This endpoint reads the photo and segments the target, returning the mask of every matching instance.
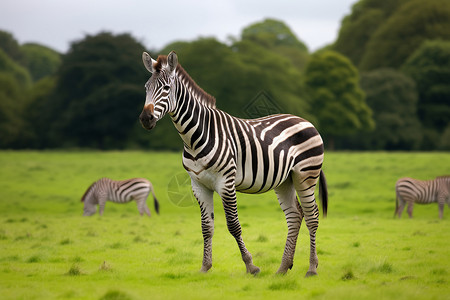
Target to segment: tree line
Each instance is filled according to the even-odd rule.
[[[143,66],[140,58],[143,51],[149,51],[153,57],[175,50],[183,67],[202,88],[217,99],[217,107],[233,115],[244,118],[258,117],[271,113],[289,113],[301,116],[313,122],[321,133],[328,149],[393,150],[450,150],[450,30],[450,3],[445,0],[395,0],[391,1],[361,0],[354,4],[350,14],[343,19],[337,41],[312,54],[284,22],[268,18],[247,26],[238,37],[231,38],[225,43],[212,38],[173,42],[162,49],[147,49],[132,35],[101,32],[73,42],[67,53],[62,54],[39,44],[19,44],[11,33],[0,31],[0,149],[90,148],[107,149],[181,149],[182,144],[168,117],[160,121],[156,130],[150,133],[141,128],[137,119],[145,100],[144,84],[150,75]]]

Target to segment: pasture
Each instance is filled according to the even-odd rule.
[[[239,219],[243,228],[243,237],[256,265],[261,268],[261,273],[256,276],[246,274],[236,243],[228,232],[220,199],[215,195],[215,232],[213,242],[213,268],[206,274],[200,273],[203,246],[199,209],[187,192],[181,160],[181,153],[163,152],[111,152],[83,151],[65,152],[1,151],[0,156],[0,298],[6,299],[278,299],[291,297],[301,299],[448,299],[450,292],[450,209],[445,207],[443,220],[438,220],[438,205],[414,206],[414,219],[408,219],[405,211],[401,220],[393,218],[395,203],[395,182],[399,177],[408,176],[420,179],[430,179],[450,172],[450,153],[356,153],[350,152],[326,153],[324,167],[329,193],[328,217],[320,219],[317,240],[319,261],[318,276],[305,279],[309,256],[309,236],[304,222],[301,229],[293,268],[285,276],[275,274],[281,261],[287,231],[285,219],[273,192],[260,195],[238,194]],[[135,204],[106,204],[104,216],[82,217],[81,195],[92,182],[103,176],[118,179],[146,177],[153,183],[160,205],[161,215],[155,214],[151,198],[147,201],[153,217],[140,217]]]

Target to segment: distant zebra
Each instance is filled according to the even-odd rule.
[[[157,213],[159,214],[159,203],[155,195],[151,182],[144,178],[136,178],[119,181],[112,180],[108,178],[101,178],[90,186],[86,191],[80,201],[84,203],[84,216],[89,216],[95,214],[97,204],[99,207],[99,214],[103,215],[105,204],[107,200],[117,203],[126,203],[135,200],[141,216],[145,213],[149,216],[151,215],[150,211],[146,203],[147,198],[150,192],[152,193],[154,200],[154,206]]]
[[[323,214],[327,213],[327,189],[324,175],[321,169],[324,155],[323,142],[318,132],[310,122],[292,115],[280,114],[249,120],[236,118],[216,108],[214,98],[201,89],[181,66],[175,53],[171,52],[168,56],[159,56],[156,62],[147,53],[143,53],[143,61],[146,69],[153,74],[146,84],[146,102],[140,117],[141,125],[150,131],[165,114],[169,114],[184,143],[183,165],[190,176],[193,192],[200,206],[202,230],[204,245],[203,259],[201,271],[206,272],[212,267],[212,240],[214,229],[213,191],[220,195],[225,212],[228,230],[236,240],[248,273],[256,274],[261,270],[253,264],[252,256],[245,246],[238,217],[236,191],[253,194],[262,193],[274,189],[286,218],[288,229],[286,244],[281,264],[278,273],[286,273],[288,269],[292,268],[295,249],[301,223],[304,216],[310,236],[310,264],[307,276],[317,274],[318,259],[315,242],[319,219],[319,212],[314,193],[319,177]],[[296,196],[296,192],[300,199],[300,205]],[[232,76],[230,73],[222,76]]]
[[[442,220],[443,214],[443,210],[446,202],[450,207],[450,176],[442,176],[432,180],[425,181],[409,178],[402,178],[397,181],[396,186],[396,208],[394,216],[398,214],[399,219],[406,203],[408,204],[407,212],[412,219],[413,206],[414,202],[420,204],[427,204],[437,202],[439,209],[439,216]]]

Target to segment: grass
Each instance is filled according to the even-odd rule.
[[[444,299],[449,295],[450,254],[449,209],[445,208],[443,220],[439,220],[437,205],[415,206],[413,219],[392,219],[395,203],[394,185],[397,179],[405,175],[425,180],[449,172],[450,153],[327,153],[324,168],[327,177],[330,197],[328,218],[321,219],[317,239],[319,262],[319,276],[304,279],[308,266],[308,232],[302,224],[293,269],[283,276],[274,274],[280,265],[287,230],[284,218],[273,192],[255,196],[238,194],[239,215],[246,244],[261,272],[258,276],[247,275],[235,242],[228,232],[220,199],[215,195],[215,233],[213,241],[213,267],[208,274],[200,273],[203,246],[199,208],[191,202],[174,203],[167,190],[176,175],[183,173],[180,153],[160,152],[24,152],[2,151],[0,155],[0,290],[3,299],[177,299],[252,299],[293,298],[316,299]],[[152,217],[140,217],[134,202],[124,205],[107,203],[104,216],[82,217],[81,195],[92,182],[103,176],[119,179],[145,176],[152,182],[161,205],[161,215],[156,215],[151,204]],[[189,193],[182,189],[178,194]]]

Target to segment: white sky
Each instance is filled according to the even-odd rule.
[[[228,36],[239,37],[244,27],[269,17],[281,20],[313,51],[335,41],[342,18],[350,13],[351,6],[359,0],[278,0],[274,1],[262,0],[225,0],[207,1],[193,0],[189,1],[175,0],[164,1],[144,0],[0,0],[0,29],[12,33],[19,43],[34,42],[45,45],[64,53],[70,48],[70,42],[82,39],[87,34],[96,34],[103,30],[115,33],[129,33],[149,49],[160,49],[169,43],[178,40],[189,41],[201,37],[215,37],[224,43]]]

